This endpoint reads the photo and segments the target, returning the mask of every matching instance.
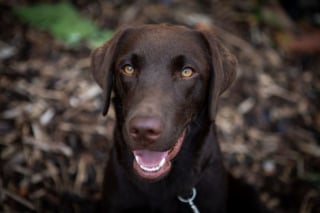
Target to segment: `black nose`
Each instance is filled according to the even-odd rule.
[[[133,139],[138,141],[151,142],[155,142],[160,137],[163,130],[163,126],[161,121],[159,118],[155,117],[146,117],[139,116],[132,118],[129,122],[129,132]]]

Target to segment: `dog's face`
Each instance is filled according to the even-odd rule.
[[[213,121],[215,114],[217,98],[229,85],[234,77],[235,60],[217,41],[215,35],[211,33],[192,30],[182,27],[162,25],[147,25],[136,28],[128,28],[118,32],[115,37],[93,52],[92,57],[92,65],[95,78],[104,91],[105,105],[104,114],[108,108],[111,90],[115,91],[118,105],[117,109],[118,119],[121,119],[121,132],[126,144],[134,156],[132,165],[137,174],[144,179],[153,180],[158,180],[168,174],[171,168],[171,161],[179,152],[185,138],[188,125],[202,111],[210,107],[208,114]]]

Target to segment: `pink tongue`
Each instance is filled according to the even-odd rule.
[[[168,154],[168,151],[164,152],[158,152],[146,150],[137,150],[133,152],[136,158],[137,156],[139,160],[139,162],[138,163],[143,165],[144,166],[149,167],[158,166],[163,158],[166,158]]]

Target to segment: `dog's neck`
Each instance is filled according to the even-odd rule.
[[[185,182],[190,184],[181,188],[179,195],[183,196],[183,195],[187,196],[197,184],[200,180],[205,172],[210,166],[211,164],[216,163],[214,156],[220,155],[220,150],[217,146],[217,141],[210,141],[209,138],[213,138],[216,140],[216,128],[215,123],[210,121],[208,114],[207,108],[204,108],[193,120],[190,125],[189,129],[192,131],[188,131],[182,148],[181,153],[186,152],[183,154],[181,154],[176,157],[176,167],[181,169],[181,179],[186,180]],[[184,168],[189,165],[189,170]],[[209,137],[209,134],[214,134],[213,136]],[[190,185],[191,182],[194,185]],[[186,153],[190,153],[189,155]]]

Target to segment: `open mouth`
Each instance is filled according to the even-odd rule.
[[[134,150],[133,152],[135,159],[133,163],[134,169],[139,176],[143,178],[151,181],[155,181],[160,179],[167,175],[171,168],[171,160],[177,155],[181,148],[185,135],[185,129],[181,134],[172,148],[166,151],[162,152],[146,150]]]

